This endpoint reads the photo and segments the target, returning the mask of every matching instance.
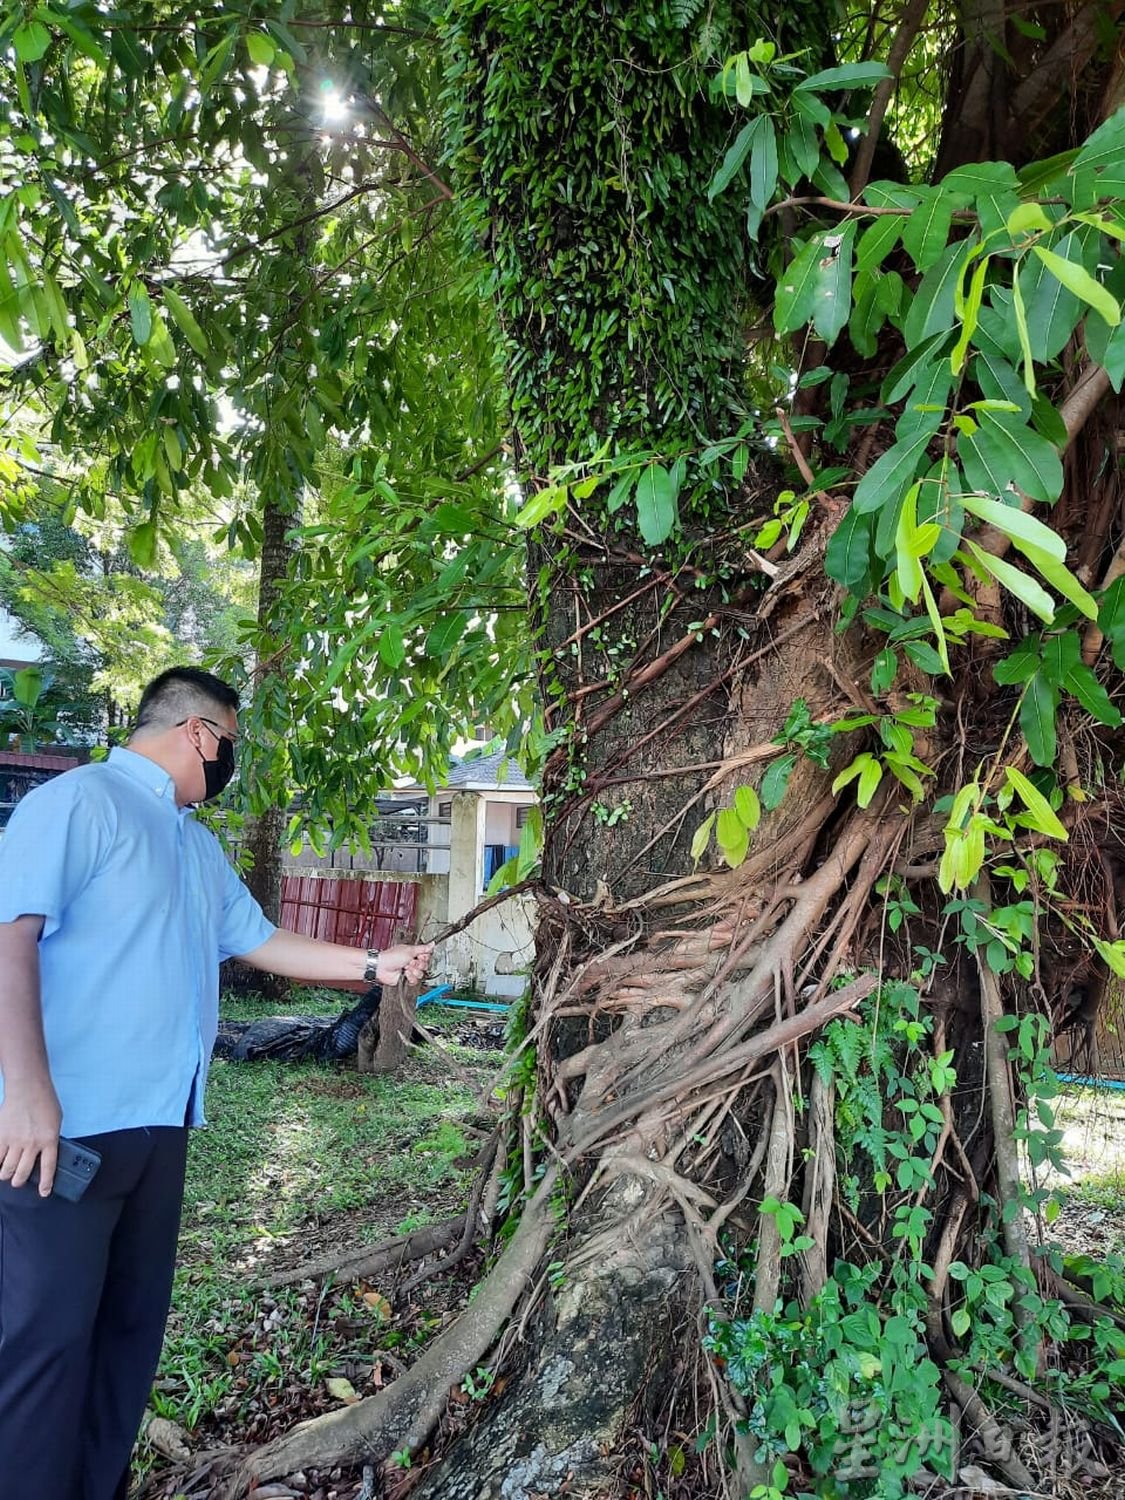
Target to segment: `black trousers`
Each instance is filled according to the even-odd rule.
[[[187,1128],[163,1127],[115,1132],[81,1138],[102,1153],[102,1167],[79,1203],[40,1198],[36,1188],[0,1184],[0,1496],[5,1500],[127,1500],[131,1454],[158,1361],[170,1299],[183,1191]]]

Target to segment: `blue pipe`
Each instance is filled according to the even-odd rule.
[[[1056,1077],[1059,1082],[1112,1091],[1125,1091],[1125,1080],[1092,1077],[1065,1073],[1056,1073]]]
[[[417,1002],[418,1009],[428,1003],[439,1003],[444,1007],[460,1008],[505,1013],[510,1009],[510,1004],[461,999],[442,999],[454,988],[450,983],[435,988],[420,996]]]

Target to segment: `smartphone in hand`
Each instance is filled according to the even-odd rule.
[[[96,1150],[60,1136],[58,1143],[58,1155],[52,1195],[70,1202],[77,1202],[81,1199],[101,1164],[101,1155]],[[28,1180],[29,1185],[38,1187],[39,1169],[37,1164]]]

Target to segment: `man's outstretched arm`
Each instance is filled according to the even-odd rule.
[[[26,915],[0,924],[0,1074],[3,1078],[4,1095],[0,1110],[0,1182],[10,1182],[15,1188],[25,1184],[38,1159],[40,1165],[39,1191],[42,1196],[50,1195],[56,1168],[61,1111],[49,1072],[42,1023],[38,943],[44,920],[42,916]]]
[[[289,978],[324,984],[362,981],[367,963],[367,950],[327,942],[279,928],[259,947],[237,957],[249,966]],[[377,967],[376,980],[384,986],[394,985],[403,975],[409,981],[420,982],[424,977],[434,944],[419,945],[398,945],[381,951]]]

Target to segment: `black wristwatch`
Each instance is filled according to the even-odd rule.
[[[377,982],[377,967],[381,954],[381,950],[370,947],[367,951],[367,961],[363,976],[364,982],[373,983]]]

